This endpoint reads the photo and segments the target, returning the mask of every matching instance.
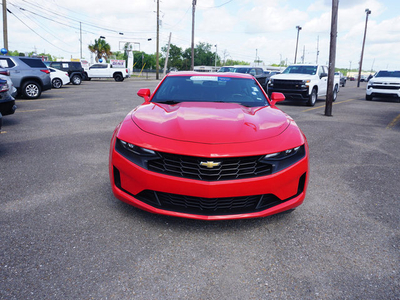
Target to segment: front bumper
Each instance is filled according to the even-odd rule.
[[[178,217],[206,220],[241,219],[246,218],[264,217],[297,207],[302,203],[305,197],[308,178],[308,155],[298,162],[279,172],[265,176],[237,180],[215,181],[204,181],[175,177],[149,171],[131,162],[117,152],[112,150],[110,164],[110,178],[114,195],[122,201],[149,212]]]
[[[309,89],[308,87],[296,89],[285,89],[279,88],[277,89],[272,87],[268,87],[268,92],[269,98],[273,92],[279,92],[284,94],[285,98],[285,99],[296,100],[307,101],[309,98]]]

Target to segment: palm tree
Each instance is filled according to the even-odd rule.
[[[89,45],[88,48],[91,52],[95,53],[96,56],[95,57],[96,62],[97,62],[102,58],[108,59],[111,54],[112,56],[112,52],[110,50],[110,46],[104,39],[100,38],[99,39],[95,39],[95,41],[93,45]]]

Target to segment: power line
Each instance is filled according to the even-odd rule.
[[[63,51],[65,51],[65,49],[63,49],[55,45],[42,36],[33,29],[28,25],[24,22],[17,16],[12,12],[9,9],[8,12],[9,12],[15,17],[22,23],[37,35],[47,42],[51,45]]]

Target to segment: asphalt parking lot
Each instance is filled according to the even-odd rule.
[[[122,82],[95,80],[44,92],[39,100],[17,100],[18,109],[14,115],[4,117],[0,141],[0,248],[0,299],[385,299],[400,299],[400,189],[399,185],[400,163],[400,104],[393,100],[365,101],[365,82],[358,89],[354,81],[341,88],[331,117],[323,116],[325,102],[320,98],[315,107],[286,103],[277,105],[294,118],[307,136],[310,148],[310,180],[305,202],[292,213],[257,219],[216,222],[207,222],[174,218],[146,213],[121,202],[112,195],[108,174],[108,155],[110,138],[115,127],[129,111],[143,101],[135,94],[139,88],[154,88],[158,81],[152,80],[129,79]]]

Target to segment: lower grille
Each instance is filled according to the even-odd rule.
[[[166,210],[192,214],[205,215],[218,215],[235,214],[250,213],[264,210],[270,207],[283,203],[279,198],[272,194],[236,197],[216,198],[212,198],[196,197],[174,194],[152,191],[146,190],[134,196],[139,200],[156,207]]]

